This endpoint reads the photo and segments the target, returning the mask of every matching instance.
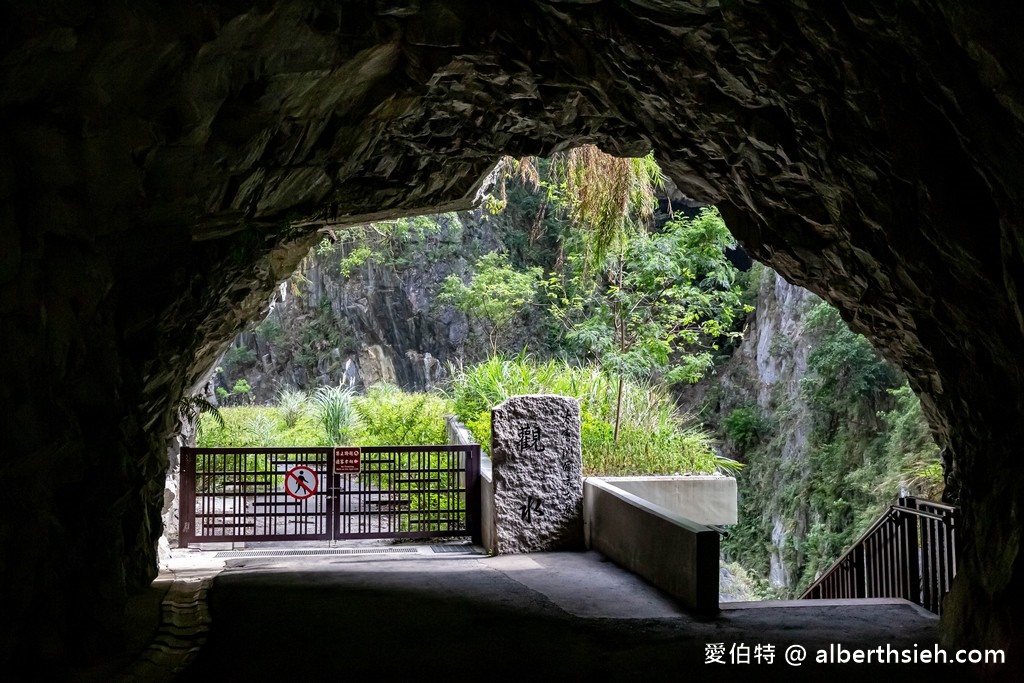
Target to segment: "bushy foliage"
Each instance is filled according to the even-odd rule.
[[[825,302],[820,302],[808,313],[805,324],[807,332],[820,340],[808,358],[808,374],[801,382],[801,392],[810,405],[822,408],[817,412],[822,416],[838,413],[833,408],[844,407],[853,409],[870,406],[884,396],[888,390],[902,384],[902,375],[879,354],[864,336],[854,333],[841,318],[838,310]]]
[[[225,405],[237,405],[243,403],[252,403],[252,398],[251,394],[252,388],[248,381],[244,378],[239,378],[234,383],[230,391],[222,386],[218,386],[215,391],[219,402]],[[221,373],[222,369],[218,367],[217,372]]]
[[[688,425],[685,416],[679,415],[671,396],[664,386],[627,381],[624,386],[621,410],[623,422],[618,445],[614,442],[612,422],[616,411],[617,383],[595,366],[574,366],[562,361],[541,362],[524,353],[512,358],[493,357],[454,376],[449,390],[457,414],[482,444],[488,444],[490,437],[490,409],[514,395],[533,394],[554,394],[573,397],[580,401],[584,467],[585,474],[668,474],[686,472],[708,472],[735,467],[734,463],[715,454],[709,434],[695,426]]]
[[[510,266],[507,256],[491,251],[476,262],[470,282],[466,285],[457,275],[452,274],[443,282],[438,299],[441,303],[450,304],[467,315],[485,321],[489,329],[488,335],[492,354],[497,352],[499,337],[525,307],[534,301],[542,269],[534,267],[521,272]]]
[[[382,383],[369,388],[365,395],[355,399],[354,406],[360,421],[357,442],[362,446],[442,444],[447,442],[445,419],[451,412],[450,402],[436,393],[407,393],[393,385]]]
[[[224,367],[229,373],[235,370],[252,364],[256,359],[256,352],[243,345],[239,344],[233,345],[224,353]]]
[[[744,406],[733,409],[722,421],[722,426],[727,438],[737,447],[741,450],[747,450],[756,446],[770,432],[770,426],[756,406]]]
[[[612,375],[646,379],[656,375],[671,383],[694,383],[711,367],[720,339],[739,336],[734,325],[746,310],[741,300],[738,272],[723,255],[734,241],[716,209],[703,209],[696,218],[672,220],[657,232],[638,231],[622,239],[622,248],[605,263],[598,281],[591,280],[582,268],[583,256],[572,253],[566,273],[551,276],[545,283],[552,314],[564,325],[566,339],[581,353],[593,355]],[[580,232],[575,238],[586,241],[589,236]]]

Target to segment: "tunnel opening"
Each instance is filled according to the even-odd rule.
[[[268,316],[236,338],[218,360],[206,389],[208,400],[246,407],[227,430],[210,422],[202,446],[309,446],[328,437],[316,433],[309,396],[322,384],[367,389],[381,382],[412,393],[451,386],[452,374],[467,374],[499,353],[512,358],[527,348],[538,361],[561,357],[583,365],[599,360],[592,347],[546,338],[545,296],[517,302],[512,328],[494,348],[487,311],[441,303],[445,279],[454,273],[471,285],[486,254],[504,253],[506,277],[541,266],[544,278],[561,276],[582,254],[565,247],[573,220],[550,175],[539,185],[538,163],[505,161],[506,171],[493,175],[478,210],[350,228],[321,227],[323,239],[300,264],[298,272],[274,291]],[[735,574],[756,578],[726,597],[796,598],[899,496],[942,498],[941,462],[918,403],[902,374],[874,351],[867,340],[849,331],[836,309],[763,267],[742,280],[750,265],[736,247],[693,232],[690,250],[719,249],[717,268],[730,267],[753,310],[731,312],[734,327],[698,346],[718,354],[701,384],[674,383],[674,400],[686,406],[690,423],[701,422],[724,442],[713,450],[754,466],[738,474],[745,517],[724,543],[726,559],[738,562]],[[695,461],[667,458],[661,462],[622,462],[615,468],[585,452],[585,473],[600,476],[692,473]],[[658,191],[660,204],[642,233],[664,233],[666,222],[698,218],[702,208],[669,184]],[[481,418],[452,404],[430,411],[439,428],[442,412],[452,412],[471,424]],[[354,399],[361,415],[381,413],[383,405],[363,397]],[[659,384],[667,383],[668,366],[640,369]],[[359,435],[351,443],[368,438],[399,444],[401,435]],[[668,243],[632,255],[633,260],[648,261]],[[745,316],[749,326],[745,343],[728,336],[741,328]],[[649,293],[635,302],[646,307],[665,304]],[[595,413],[591,420],[611,428],[608,412]],[[667,448],[655,437],[647,436],[645,448]],[[477,429],[476,439],[487,447],[490,436]],[[432,437],[440,444],[447,436],[436,428]],[[178,528],[171,517],[169,542]],[[298,437],[285,431],[304,425]],[[528,363],[515,367],[515,372],[529,372]]]
[[[3,40],[0,278],[5,366],[0,395],[6,416],[4,472],[17,486],[2,500],[3,599],[16,616],[3,630],[4,659],[24,651],[55,663],[102,647],[116,630],[126,591],[153,578],[165,464],[164,436],[173,428],[173,404],[309,248],[315,238],[293,225],[324,207],[347,223],[469,206],[474,185],[498,153],[544,153],[590,141],[622,156],[657,147],[666,172],[690,195],[718,207],[751,255],[827,298],[904,369],[946,447],[972,539],[944,626],[949,642],[1020,644],[1013,611],[1023,584],[1015,510],[1022,493],[1014,446],[1021,438],[1020,371],[1021,138],[1017,41],[1006,35],[1021,11],[988,2],[968,9],[943,6],[786,8],[708,3],[677,10],[645,3],[532,3],[488,12],[463,2],[348,4],[327,9],[305,0],[277,5],[79,9],[77,5],[5,8]],[[955,197],[970,198],[977,225],[966,231]],[[96,587],[102,606],[71,589],[76,577]]]

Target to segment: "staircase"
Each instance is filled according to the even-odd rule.
[[[922,499],[902,497],[880,517],[829,570],[814,582],[800,598],[805,599],[875,598],[882,597],[904,598],[921,606],[936,614],[942,614],[942,601],[949,589],[956,572],[959,552],[958,539],[958,508]]]

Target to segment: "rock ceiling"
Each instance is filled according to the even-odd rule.
[[[483,2],[449,0],[115,3],[68,0],[49,3],[8,2],[0,12],[0,343],[5,446],[0,471],[18,486],[0,502],[0,575],[11,614],[3,631],[4,652],[64,653],[72,630],[98,640],[115,627],[125,592],[152,577],[162,495],[164,445],[177,400],[312,244],[318,226],[469,207],[482,178],[500,154],[544,154],[589,141],[621,156],[655,150],[663,168],[688,196],[719,205],[731,229],[756,257],[832,301],[907,372],[952,460],[970,539],[945,625],[952,640],[1008,643],[1022,630],[1007,606],[1021,598],[1020,505],[1024,330],[1021,211],[1024,173],[1022,10],[1011,2],[787,3],[646,0]],[[111,607],[90,611],[67,588],[71,562]]]

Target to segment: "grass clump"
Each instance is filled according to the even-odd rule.
[[[445,416],[454,412],[450,401],[437,393],[407,393],[392,385],[379,384],[369,388],[363,397],[340,387],[322,387],[310,397],[298,391],[281,391],[276,405],[227,407],[219,409],[217,415],[202,413],[197,444],[201,447],[289,447],[346,445],[361,446],[402,445],[438,445],[447,443]]]
[[[310,415],[312,408],[309,398],[306,393],[298,390],[283,389],[278,393],[277,402],[277,407],[281,418],[289,429],[294,427],[302,417]]]
[[[430,393],[408,393],[394,385],[383,383],[370,387],[364,396],[355,399],[354,407],[360,421],[359,445],[368,446],[435,444],[447,444],[445,417],[453,411],[450,402],[438,394]]]
[[[358,415],[354,406],[354,393],[348,388],[324,386],[318,389],[312,396],[312,402],[317,423],[322,431],[324,445],[337,445],[348,444],[353,440],[358,424]]]
[[[554,360],[540,362],[523,352],[512,358],[495,356],[454,376],[449,390],[458,416],[482,444],[490,443],[490,409],[512,396],[528,394],[556,394],[575,398],[580,401],[584,475],[615,475],[701,473],[735,469],[738,464],[715,453],[711,436],[701,428],[689,424],[686,416],[680,414],[668,390],[662,386],[629,380],[623,386],[620,434],[617,443],[613,438],[617,383],[595,366],[577,366]]]

